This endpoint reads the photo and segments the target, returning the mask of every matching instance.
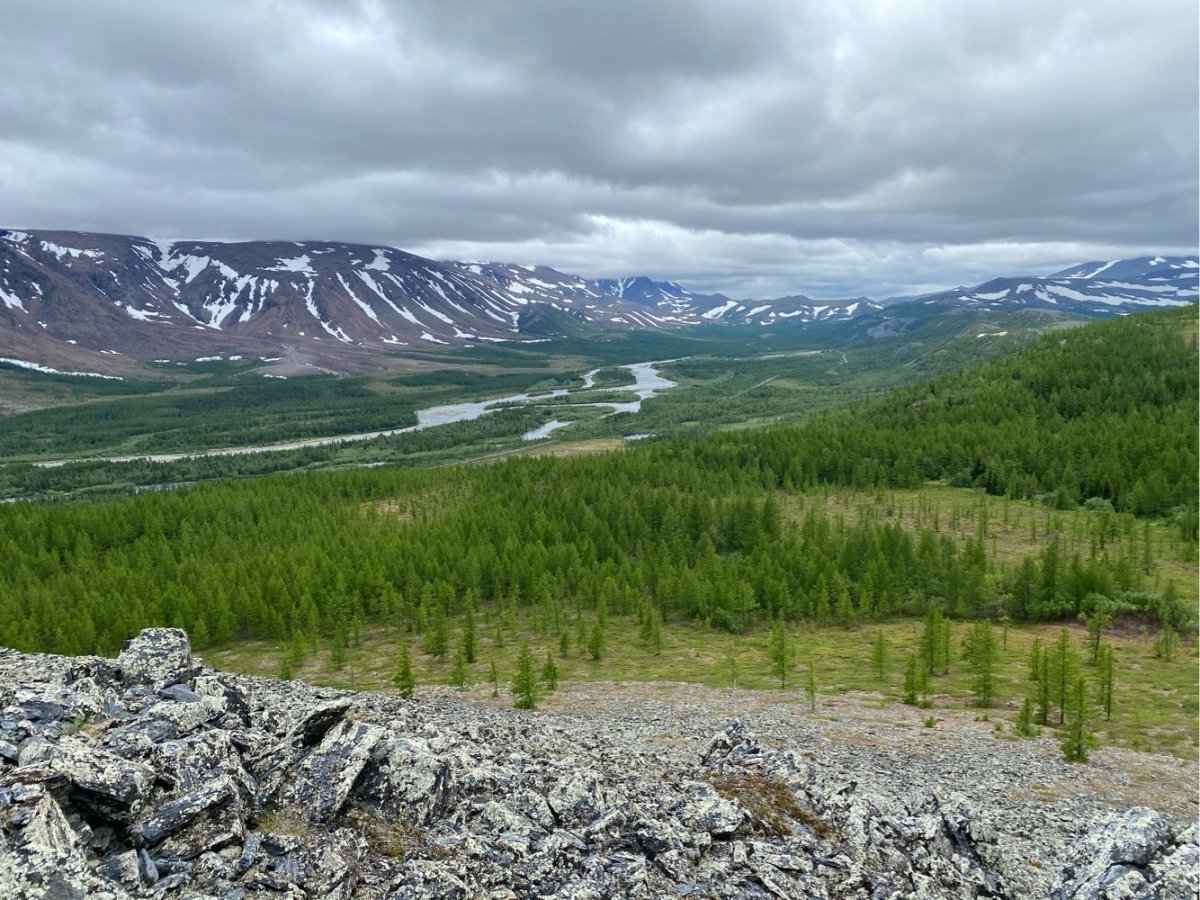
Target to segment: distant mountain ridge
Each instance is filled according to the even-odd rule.
[[[0,230],[0,358],[53,366],[115,372],[120,358],[186,360],[217,353],[276,355],[301,351],[317,367],[337,370],[375,368],[381,355],[398,350],[594,333],[717,325],[774,326],[877,321],[894,332],[914,308],[981,309],[1037,307],[1088,317],[1197,302],[1197,259],[1156,257],[1085,263],[1048,276],[1001,277],[972,288],[957,288],[884,304],[865,297],[818,301],[801,294],[772,299],[744,300],[694,292],[676,283],[643,277],[587,279],[548,267],[495,262],[435,261],[389,247],[318,241],[162,241],[141,237],[77,232]]]

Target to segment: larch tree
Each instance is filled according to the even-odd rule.
[[[535,709],[539,698],[539,685],[533,656],[527,643],[523,643],[516,659],[512,684],[512,690],[515,708],[530,710]]]

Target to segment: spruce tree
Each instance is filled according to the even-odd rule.
[[[498,697],[499,693],[499,671],[495,659],[492,659],[489,664],[489,681],[492,686],[492,697]]]
[[[512,690],[515,708],[530,710],[535,709],[539,696],[538,683],[533,656],[527,643],[523,643],[517,657],[512,683]]]
[[[414,692],[416,681],[412,666],[411,655],[407,641],[402,641],[397,655],[396,668],[393,678],[393,684],[401,697],[411,698]]]
[[[569,636],[567,630],[565,629],[560,633],[559,648],[559,655],[564,659],[568,657],[569,653]]]

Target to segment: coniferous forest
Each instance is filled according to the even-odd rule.
[[[779,621],[848,624],[936,612],[953,618],[1008,617],[1015,621],[1072,620],[1103,598],[1114,609],[1177,630],[1193,627],[1196,606],[1171,586],[1144,583],[1150,545],[1143,523],[1168,524],[1176,552],[1193,559],[1197,532],[1197,357],[1195,311],[1191,309],[1117,319],[1051,334],[1014,355],[790,426],[720,433],[700,440],[670,440],[591,457],[518,459],[492,465],[431,470],[376,469],[270,477],[73,505],[6,504],[0,510],[0,645],[66,653],[113,652],[122,639],[151,624],[187,627],[199,648],[252,638],[344,645],[351,632],[376,623],[404,627],[444,654],[449,622],[484,610],[527,621],[538,635],[585,634],[589,624],[624,615],[646,622],[690,621],[737,633],[768,629]],[[989,549],[985,515],[974,538],[956,539],[929,520],[914,528],[876,518],[832,513],[812,499],[833,487],[872,491],[916,487],[935,480],[1066,511],[1080,507],[1099,512],[1092,533],[1070,544],[1053,531],[1024,560],[999,560]]]

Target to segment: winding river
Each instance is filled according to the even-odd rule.
[[[339,435],[259,445],[174,453],[92,457],[34,462],[37,467],[50,468],[77,462],[125,462],[143,459],[154,462],[169,462],[182,459],[292,450],[364,441],[421,430],[457,422],[472,421],[500,407],[522,404],[579,393],[592,389],[598,368],[585,373],[580,388],[554,390],[537,394],[523,393],[488,400],[441,405],[417,410],[417,425],[393,429]],[[660,375],[656,367],[676,360],[660,360],[620,366],[631,372],[634,380],[630,384],[611,387],[607,390],[636,394],[638,399],[626,402],[597,402],[581,401],[580,405],[611,408],[614,412],[638,412],[643,401],[676,386],[674,382]],[[573,423],[556,419],[522,435],[525,440],[540,440],[555,430]]]

